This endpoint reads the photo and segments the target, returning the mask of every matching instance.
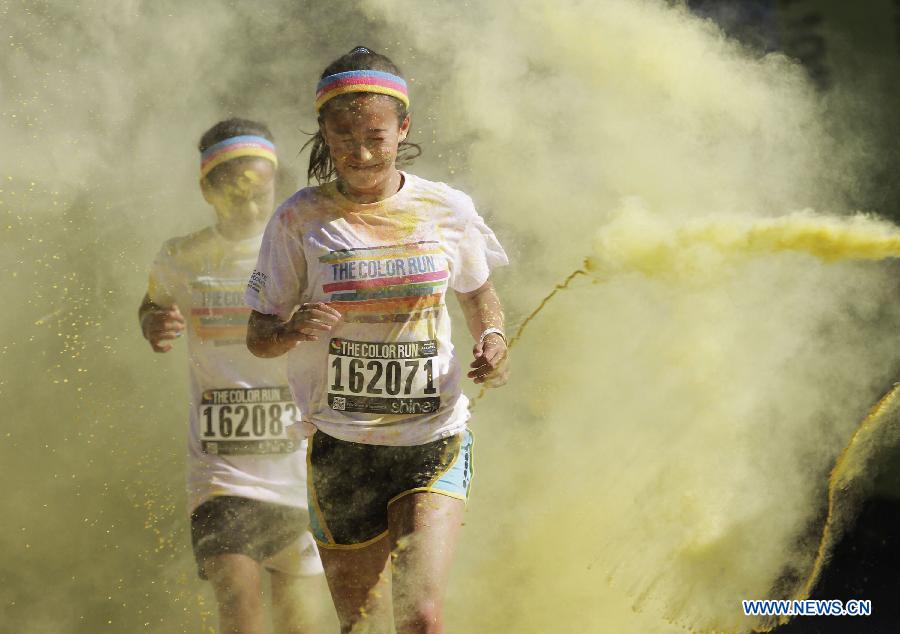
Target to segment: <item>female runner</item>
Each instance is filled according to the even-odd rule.
[[[287,353],[290,385],[304,421],[309,425],[308,482],[311,522],[343,632],[391,597],[396,632],[441,632],[444,592],[472,475],[472,437],[467,429],[468,401],[461,391],[461,365],[455,354],[445,296],[449,289],[457,295],[475,344],[467,377],[482,385],[497,386],[506,381],[506,343],[501,305],[489,279],[490,268],[508,263],[506,254],[465,193],[397,169],[396,160],[410,128],[408,91],[398,68],[386,57],[360,46],[329,65],[321,76],[315,102],[319,117],[319,133],[313,138],[309,172],[321,185],[302,189],[281,205],[268,224],[245,298],[252,311],[246,343],[257,356],[274,357]],[[391,594],[383,597],[373,589],[384,572],[391,577]]]

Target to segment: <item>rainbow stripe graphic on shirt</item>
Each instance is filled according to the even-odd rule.
[[[216,345],[244,344],[250,309],[245,305],[243,293],[245,286],[245,279],[228,279],[208,277],[199,277],[191,282],[192,306],[190,312],[191,327],[201,341],[209,341]]]
[[[449,277],[442,251],[434,240],[413,243],[332,251],[318,259],[329,268],[321,290],[329,296],[329,301],[341,303],[338,307],[346,322],[367,323],[406,322],[424,319],[440,311]]]

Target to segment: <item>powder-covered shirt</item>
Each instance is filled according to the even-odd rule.
[[[449,288],[462,293],[474,291],[487,281],[492,267],[508,263],[504,250],[467,195],[442,183],[431,182],[404,172],[401,190],[386,199],[372,204],[353,203],[340,194],[334,182],[298,191],[275,212],[266,229],[257,265],[248,285],[245,302],[255,310],[287,321],[301,303],[327,302],[343,315],[337,326],[314,342],[304,342],[287,352],[289,380],[304,421],[338,439],[361,443],[398,446],[423,444],[464,430],[468,416],[468,402],[461,390],[462,371],[453,347],[446,295]]]
[[[190,371],[190,385],[188,463],[188,496],[191,509],[215,495],[229,495],[306,508],[305,440],[300,430],[298,408],[291,397],[284,362],[256,358],[247,350],[245,339],[250,310],[244,303],[243,292],[257,256],[262,236],[231,242],[212,227],[165,242],[152,267],[148,293],[151,301],[164,307],[176,303],[185,319]]]

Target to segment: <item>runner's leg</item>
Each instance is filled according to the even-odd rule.
[[[219,609],[219,634],[263,634],[264,624],[261,579],[262,568],[258,562],[246,555],[227,553],[207,557],[203,562],[203,567],[214,589]]]
[[[465,506],[463,501],[446,495],[427,492],[415,492],[400,497],[390,504],[388,514],[392,551],[393,610],[397,634],[429,633],[436,634],[443,632],[443,600]]]
[[[331,602],[324,575],[296,576],[269,569],[274,634],[303,634],[333,631],[330,626],[333,622]]]
[[[357,631],[388,632],[389,612],[385,607],[389,604],[390,572],[387,566],[390,543],[388,538],[381,538],[373,543],[359,548],[343,549],[320,547],[320,554],[331,594],[340,623],[342,633]],[[359,629],[353,629],[358,623]]]

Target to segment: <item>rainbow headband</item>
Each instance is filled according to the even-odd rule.
[[[326,77],[320,80],[317,86],[315,105],[316,111],[319,112],[325,103],[336,96],[353,92],[363,92],[383,94],[396,98],[409,108],[409,101],[407,85],[403,78],[386,72],[371,70],[358,70],[338,73]]]
[[[278,163],[274,144],[263,137],[252,135],[243,135],[226,139],[215,144],[206,149],[201,155],[201,179],[205,177],[216,167],[227,161],[241,157],[258,157],[268,159],[277,167]]]

